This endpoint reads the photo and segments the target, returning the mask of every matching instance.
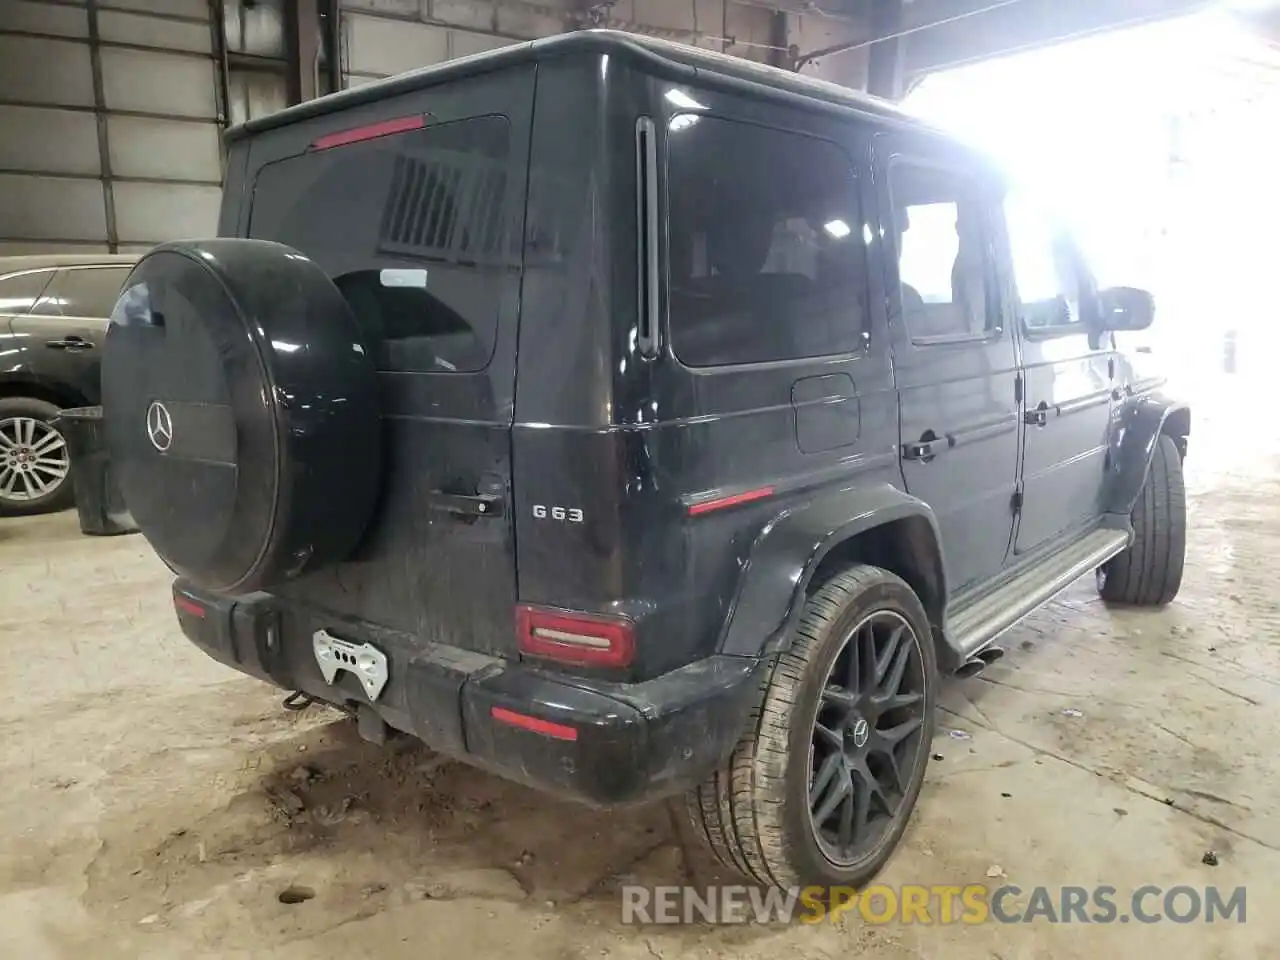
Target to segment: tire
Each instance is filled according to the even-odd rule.
[[[1131,514],[1134,536],[1132,544],[1123,552],[1101,567],[1098,572],[1099,593],[1107,603],[1144,606],[1163,606],[1172,601],[1179,591],[1183,575],[1186,545],[1187,516],[1182,460],[1174,441],[1166,435],[1160,435],[1146,479]]]
[[[152,249],[135,266],[114,311],[103,349],[102,382],[105,442],[114,481],[140,532],[171,570],[207,591],[238,594],[270,589],[349,558],[372,521],[384,477],[378,373],[372,349],[348,303],[319,265],[288,247],[259,240],[220,238],[166,243]]]
[[[30,515],[66,509],[75,501],[66,440],[54,425],[60,409],[47,401],[26,397],[0,398],[0,515]],[[34,449],[39,454],[53,454],[42,458],[43,463],[56,458],[61,460],[62,477],[55,477],[45,470],[22,470],[29,461],[18,464],[19,450],[26,452]],[[38,493],[34,490],[35,484],[49,484],[48,489]]]
[[[727,763],[686,796],[685,808],[693,837],[706,845],[721,864],[764,886],[860,887],[885,865],[902,837],[920,790],[930,753],[938,683],[935,652],[928,621],[920,601],[906,583],[889,571],[866,565],[853,565],[837,573],[809,597],[789,649],[778,656],[762,685],[761,703]],[[910,684],[917,701],[871,720],[864,770],[871,770],[879,735],[916,724],[897,744],[912,755],[898,784],[894,815],[885,817],[878,837],[856,856],[834,857],[814,829],[809,798],[816,772],[837,753],[849,750],[850,733],[856,742],[856,724],[847,725],[842,748],[833,748],[814,725],[820,720],[830,729],[833,713],[845,708],[829,704],[823,694],[836,667],[841,675],[850,667],[845,652],[851,630],[870,622],[877,657],[889,649],[887,635],[880,647],[874,633],[882,626],[891,633],[899,622],[907,628],[884,666],[888,683],[897,671],[901,684]],[[843,818],[846,808],[855,819],[868,781],[850,779],[853,786],[832,815]],[[832,790],[844,774],[831,777]],[[904,672],[897,670],[899,658],[907,665]],[[882,755],[874,766],[884,768]]]

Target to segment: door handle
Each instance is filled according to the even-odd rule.
[[[428,504],[431,508],[469,518],[501,516],[503,512],[503,497],[495,495],[470,495],[446,493],[442,491],[432,491],[429,495]]]
[[[935,459],[937,455],[950,448],[952,443],[949,439],[936,437],[932,431],[925,431],[920,440],[904,444],[902,448],[902,458],[908,460],[927,463]]]
[[[77,351],[93,349],[93,343],[81,337],[72,335],[65,338],[46,341],[46,347],[54,349],[73,351]]]
[[[936,456],[935,445],[939,441],[922,441],[906,444],[903,449],[903,458],[908,460],[928,462]]]
[[[1042,401],[1036,409],[1024,412],[1023,420],[1025,424],[1034,426],[1043,427],[1047,426],[1048,416],[1048,409],[1046,404]]]
[[[1111,395],[1113,401],[1121,401],[1125,395],[1124,389],[1117,387],[1112,390]]]

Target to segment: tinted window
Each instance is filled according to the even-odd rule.
[[[737,364],[849,353],[862,347],[865,316],[865,247],[853,169],[845,154],[834,144],[800,135],[708,117],[678,116],[669,125],[669,232],[670,324],[673,348],[682,361],[692,366]]]
[[[907,329],[914,341],[984,335],[993,325],[989,299],[996,287],[991,276],[992,257],[983,194],[968,180],[952,172],[895,163],[890,172],[890,188],[894,210],[903,313]]]
[[[1059,226],[1046,212],[1024,196],[1015,194],[1006,199],[1005,208],[1014,276],[1022,322],[1030,329],[1061,327],[1080,323],[1080,280],[1068,242]]]
[[[30,311],[39,298],[54,271],[47,270],[27,273],[0,279],[0,314],[24,314]]]
[[[315,260],[344,292],[378,352],[381,369],[435,372],[474,371],[485,367],[492,353],[500,302],[520,261],[511,239],[518,236],[518,209],[513,210],[508,189],[509,126],[504,117],[485,117],[449,123],[305,154],[263,167],[256,181],[249,235],[290,245]]]
[[[74,318],[109,318],[129,271],[129,267],[88,267],[58,270],[32,312],[44,316],[60,316]]]

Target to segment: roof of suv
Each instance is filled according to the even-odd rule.
[[[232,141],[244,135],[472,75],[490,72],[507,66],[589,51],[629,54],[664,72],[691,78],[701,71],[747,83],[759,90],[854,110],[924,126],[919,120],[888,101],[837,84],[736,57],[658,39],[611,30],[583,30],[518,44],[417,69],[300,104],[237,126],[228,131],[227,138]]]
[[[0,275],[30,270],[77,266],[129,266],[137,262],[139,256],[126,254],[45,254],[7,257],[0,257]]]

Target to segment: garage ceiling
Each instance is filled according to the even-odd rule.
[[[786,63],[799,54],[805,73],[857,87],[878,79],[877,89],[892,93],[913,75],[1138,21],[1167,17],[1203,6],[1208,0],[752,0],[219,0],[0,0],[0,253],[140,249],[173,237],[207,234],[214,228],[222,172],[221,127],[277,110],[294,98],[339,85],[353,86],[401,71],[582,26],[595,25],[647,33],[756,60]],[[318,19],[317,36],[337,38],[335,66],[322,56],[329,41],[311,42],[298,24]],[[290,55],[302,58],[299,70],[289,69]],[[322,55],[309,63],[302,49]],[[1252,5],[1263,0],[1221,0]]]

